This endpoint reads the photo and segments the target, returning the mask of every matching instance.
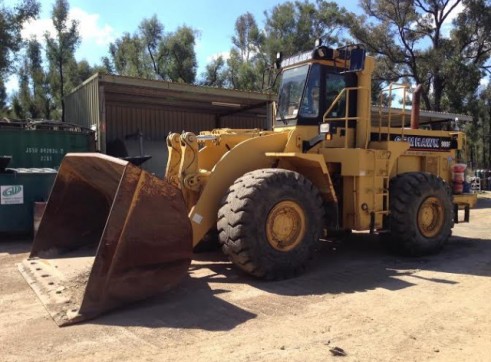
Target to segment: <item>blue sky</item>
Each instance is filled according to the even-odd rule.
[[[212,57],[230,50],[235,21],[241,15],[248,11],[254,15],[260,27],[264,25],[264,11],[272,9],[275,5],[285,2],[281,0],[251,0],[247,1],[227,0],[175,0],[171,1],[141,0],[69,0],[71,16],[80,22],[80,31],[82,42],[76,54],[77,60],[85,59],[92,65],[100,62],[101,57],[107,55],[109,44],[126,32],[134,33],[142,19],[149,18],[155,14],[164,25],[166,31],[173,31],[179,26],[185,24],[201,32],[195,48],[199,66],[198,77]],[[23,36],[28,37],[35,35],[41,36],[51,26],[50,16],[54,0],[41,0],[41,10],[40,19],[24,26]],[[352,11],[357,8],[357,0],[338,2]],[[15,0],[4,0],[4,4],[11,7],[18,2]],[[13,77],[7,85],[9,90],[15,87],[16,81]]]

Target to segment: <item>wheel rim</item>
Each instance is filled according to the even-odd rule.
[[[305,215],[303,209],[296,203],[292,201],[281,201],[272,208],[267,217],[266,229],[267,239],[270,245],[275,249],[281,251],[288,251],[300,244],[305,234],[306,224]]]
[[[444,207],[442,202],[439,198],[433,197],[427,197],[421,205],[418,211],[418,227],[422,235],[428,238],[434,237],[439,234],[444,223]]]

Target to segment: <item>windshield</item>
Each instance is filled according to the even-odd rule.
[[[309,65],[305,65],[300,67],[294,68],[287,70],[283,73],[279,94],[277,117],[277,121],[280,121],[278,125],[288,125],[290,120],[295,119],[298,114],[301,100],[308,72]],[[292,124],[295,124],[293,120]]]

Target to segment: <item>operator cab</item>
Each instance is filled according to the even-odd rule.
[[[335,50],[327,48],[319,43],[314,50],[282,60],[280,54],[276,65],[282,69],[282,79],[280,85],[275,123],[275,127],[286,127],[300,125],[319,125],[323,120],[325,113],[329,111],[326,117],[337,118],[345,117],[348,110],[348,117],[356,117],[356,91],[349,95],[349,105],[346,104],[346,93],[342,92],[344,88],[356,87],[358,83],[356,72],[362,70],[365,57],[365,49],[358,47],[346,47]]]

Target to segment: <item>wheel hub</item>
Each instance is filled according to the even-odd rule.
[[[441,200],[435,197],[427,197],[421,205],[418,211],[418,227],[423,236],[429,238],[434,237],[439,234],[444,223],[444,208]]]
[[[266,228],[267,239],[270,245],[275,249],[281,251],[288,251],[300,244],[305,234],[306,223],[304,211],[298,204],[292,201],[281,201],[272,208],[267,217]]]

